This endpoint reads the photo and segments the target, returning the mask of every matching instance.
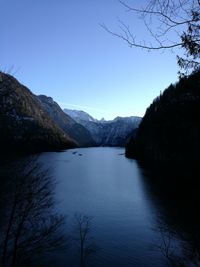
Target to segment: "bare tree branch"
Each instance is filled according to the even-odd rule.
[[[170,17],[166,15],[163,11],[154,11],[150,9],[144,8],[145,9],[140,9],[134,8],[130,6],[123,1],[119,0],[119,1],[122,5],[128,9],[128,11],[132,11],[145,15],[143,14],[151,15],[160,16],[166,19],[173,24],[177,26],[185,24],[187,24],[193,21],[192,19],[179,21],[174,20]]]
[[[51,251],[66,248],[68,244],[68,239],[59,231],[64,222],[64,218],[53,213],[52,210],[54,204],[53,195],[53,187],[54,183],[47,170],[43,170],[42,166],[38,164],[37,159],[28,159],[28,160],[14,164],[5,167],[8,171],[0,173],[2,179],[0,183],[1,196],[6,196],[3,198],[1,197],[0,207],[3,218],[0,222],[0,230],[1,234],[0,241],[0,266],[3,267],[7,266],[16,267],[21,266],[19,267],[27,266],[26,261],[36,266],[34,262],[38,257],[38,256]]]
[[[126,8],[126,11],[139,15],[139,19],[142,20],[146,28],[150,35],[150,40],[147,44],[147,40],[138,42],[136,38],[128,25],[122,21],[119,20],[119,27],[120,31],[118,32],[112,30],[104,24],[99,25],[108,33],[126,42],[131,47],[141,48],[149,51],[152,50],[162,50],[180,48],[185,52],[185,57],[178,57],[178,64],[180,68],[185,69],[186,73],[190,69],[198,69],[200,65],[199,57],[200,58],[200,0],[149,0],[147,5],[144,7],[136,7],[130,6],[125,0],[119,0],[119,3]]]
[[[177,47],[181,47],[183,43],[182,42],[174,44],[168,45],[161,45],[157,46],[149,45],[138,43],[135,42],[135,38],[134,38],[131,33],[131,41],[130,39],[130,35],[128,38],[118,33],[114,32],[113,32],[104,24],[99,25],[106,31],[114,36],[115,36],[127,42],[130,47],[136,47],[148,50],[156,50],[169,49]],[[127,29],[126,35],[129,34],[130,34],[128,28]],[[199,42],[200,40],[200,39],[198,40]]]
[[[76,235],[75,240],[77,243],[79,248],[80,256],[80,267],[85,267],[89,257],[95,253],[96,253],[98,249],[96,245],[93,241],[93,238],[91,237],[92,223],[92,219],[94,218],[81,214],[79,214],[79,213],[74,215],[74,219],[75,233]]]

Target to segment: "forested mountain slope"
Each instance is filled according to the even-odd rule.
[[[200,161],[200,71],[197,71],[188,77],[182,78],[177,84],[171,85],[158,97],[153,102],[147,109],[136,135],[132,137],[126,147],[126,155],[132,157],[148,161],[158,161],[162,162],[171,161]]]
[[[68,136],[52,119],[45,110],[38,99],[29,89],[18,82],[15,78],[10,75],[0,72],[0,145],[1,153],[12,152],[16,151],[21,152],[33,152],[69,148],[77,146],[77,143]]]

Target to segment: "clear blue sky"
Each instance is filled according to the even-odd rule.
[[[81,109],[86,111],[96,118],[102,118],[111,119],[117,116],[125,116],[134,115],[143,116],[147,107],[157,95],[171,83],[177,81],[177,73],[176,54],[169,51],[164,53],[158,52],[148,52],[140,49],[130,48],[127,44],[104,31],[98,24],[104,23],[112,29],[117,30],[117,18],[124,20],[127,24],[131,25],[135,35],[142,39],[146,39],[146,33],[140,23],[133,14],[127,13],[117,0],[0,0],[0,23],[1,27],[0,44],[0,66],[2,70],[9,70],[11,66],[15,66],[12,72],[19,81],[28,87],[36,94],[44,94],[50,96],[64,108]],[[132,1],[140,4],[140,0]]]

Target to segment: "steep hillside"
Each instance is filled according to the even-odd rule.
[[[89,130],[93,138],[99,147],[100,146],[125,146],[128,137],[129,137],[133,130],[135,130],[139,126],[141,119],[140,117],[118,117],[113,120],[108,121],[104,120],[97,120],[85,112],[83,111],[70,110],[66,109],[64,111],[75,120]]]
[[[63,111],[57,103],[50,97],[48,97],[44,95],[39,95],[38,98],[41,103],[43,107],[49,115],[57,124],[61,129],[78,143],[78,145],[82,147],[95,146],[96,144],[91,135],[89,131],[80,124],[78,123],[73,119],[65,113]]]
[[[85,121],[89,121],[98,122],[98,120],[93,118],[92,116],[85,112],[81,110],[74,110],[68,109],[64,109],[64,112],[70,116],[72,118],[78,122]]]
[[[7,74],[0,72],[0,143],[1,153],[10,152],[8,151],[32,152],[48,150],[53,150],[73,147],[76,146],[76,142],[74,141],[59,128],[44,109],[36,96],[27,88],[21,84],[13,77]]]
[[[195,73],[193,73],[189,78],[182,78],[176,85],[171,85],[157,98],[153,102],[147,110],[138,130],[136,136],[131,138],[126,148],[126,152],[127,156],[134,157],[144,160],[161,162],[170,161],[200,161],[200,78],[200,71]]]

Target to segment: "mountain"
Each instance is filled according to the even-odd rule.
[[[185,161],[190,162],[200,161],[200,138],[199,140],[200,132],[200,71],[196,71],[188,77],[181,78],[178,83],[171,85],[158,97],[154,100],[152,104],[148,107],[137,132],[129,141],[126,148],[126,156],[133,157],[145,161],[164,162],[181,162]]]
[[[77,143],[62,130],[48,114],[39,100],[29,89],[18,82],[15,78],[10,75],[0,72],[0,143],[1,153],[12,152],[16,151],[19,152],[33,152],[55,150],[67,148],[71,148],[77,146]]]
[[[91,121],[96,122],[99,120],[94,119],[92,116],[87,113],[83,111],[79,110],[64,109],[64,112],[70,116],[72,118],[78,122],[85,121]]]
[[[48,97],[44,95],[39,95],[38,98],[41,103],[41,104],[52,120],[54,120],[57,124],[63,131],[77,142],[79,146],[84,147],[93,146],[97,145],[96,144],[88,130],[65,113],[63,111],[57,103],[50,97]]]
[[[83,111],[75,110],[64,109],[65,113],[72,117],[75,120],[89,130],[93,138],[99,147],[100,146],[125,146],[127,139],[134,129],[135,130],[139,126],[141,119],[140,117],[118,117],[113,120],[107,121],[103,119],[101,120],[97,120],[95,119],[87,113]]]

